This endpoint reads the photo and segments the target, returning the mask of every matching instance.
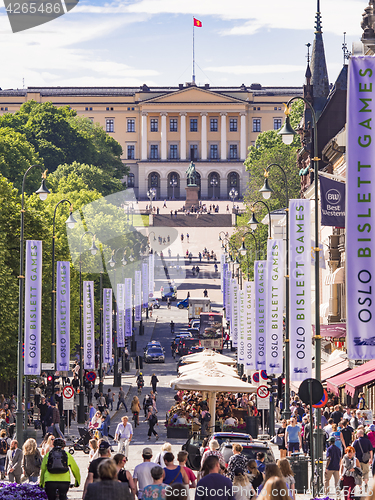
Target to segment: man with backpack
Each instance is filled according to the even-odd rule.
[[[9,449],[9,443],[8,445],[6,430],[4,429],[0,431],[0,480],[6,479],[5,478],[5,465],[7,453]]]
[[[55,500],[58,491],[59,496],[59,500],[67,500],[67,495],[71,481],[70,470],[75,478],[75,486],[78,487],[80,483],[80,471],[72,455],[64,450],[65,446],[65,441],[58,437],[54,442],[54,447],[44,457],[41,468],[40,481],[40,486],[44,488],[47,494],[48,500]]]

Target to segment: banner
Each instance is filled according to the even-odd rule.
[[[226,306],[226,281],[227,271],[229,267],[229,264],[225,263],[224,262],[222,269],[222,282],[223,304],[223,308],[227,307]]]
[[[125,337],[133,336],[132,335],[132,308],[133,302],[132,291],[133,293],[132,286],[132,278],[125,278]]]
[[[225,293],[226,297],[225,300],[226,306],[225,313],[226,321],[230,323],[231,317],[231,297],[230,293],[231,283],[231,273],[229,269],[226,271],[225,288]]]
[[[347,192],[346,197],[346,259],[347,339],[347,351],[349,359],[358,359],[362,360],[375,359],[375,301],[371,294],[375,287],[372,278],[375,274],[375,239],[372,235],[375,197],[371,187],[375,185],[375,138],[372,133],[374,113],[372,92],[375,92],[375,86],[372,78],[375,72],[375,58],[371,56],[351,56],[349,66],[349,85],[347,103],[347,156],[346,179]]]
[[[334,180],[321,175],[319,176],[320,188],[321,216],[321,226],[333,226],[342,228],[345,227],[345,183]]]
[[[95,370],[95,328],[94,305],[94,281],[83,281],[83,317],[84,341],[83,350],[84,370]]]
[[[290,381],[301,381],[312,377],[312,343],[311,320],[311,262],[309,254],[309,247],[311,239],[310,200],[302,199],[298,199],[289,201],[289,260],[290,312],[289,316],[290,348]]]
[[[223,294],[224,288],[224,272],[225,258],[225,254],[221,254],[220,257],[220,269],[221,287],[221,291]]]
[[[142,293],[141,284],[141,271],[136,270],[135,273],[135,284],[134,282],[135,290],[134,298],[135,312],[135,321],[141,321],[142,317],[141,314],[142,300],[141,291]]]
[[[117,323],[116,327],[117,331],[117,347],[125,347],[124,321],[125,296],[125,285],[120,282],[117,286],[117,296],[116,300],[117,304],[117,319],[116,323]]]
[[[239,286],[235,280],[233,280],[231,292],[232,298],[231,302],[232,306],[231,316],[230,333],[230,338],[232,342],[233,347],[237,347],[238,343],[239,325]]]
[[[57,261],[56,282],[56,371],[69,371],[70,351],[70,263],[65,261]]]
[[[149,255],[149,277],[148,281],[149,287],[149,296],[152,297],[153,297],[154,291],[154,271],[155,261],[155,257],[154,253],[150,254]]]
[[[283,320],[284,298],[284,278],[285,272],[283,254],[283,240],[279,239],[269,240],[267,242],[267,256],[268,264],[267,283],[266,287],[267,291],[267,303],[266,307],[268,340],[266,354],[266,370],[268,375],[272,374],[277,375],[283,373]]]
[[[245,297],[244,290],[238,290],[239,310],[239,331],[237,351],[237,356],[238,364],[245,364]]]
[[[25,252],[25,278],[24,337],[24,375],[40,375],[41,371],[41,327],[42,305],[42,241],[38,240],[27,240]]]
[[[267,294],[266,289],[267,277],[266,279],[267,261],[254,261],[255,298],[255,354],[256,370],[264,370],[266,367],[266,340],[267,336],[266,334],[267,330],[266,319],[267,318],[266,311]]]
[[[149,291],[148,278],[148,263],[146,262],[142,262],[142,298],[143,308],[146,309],[148,308]]]
[[[254,319],[255,314],[254,303],[254,282],[247,281],[245,284],[244,295],[245,293],[245,298],[244,302],[245,312],[244,316],[246,336],[245,361],[245,368],[248,370],[254,370],[256,365],[255,360],[255,323]]]
[[[112,289],[104,288],[103,291],[103,363],[110,363],[112,359]]]

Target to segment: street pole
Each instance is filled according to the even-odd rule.
[[[98,389],[99,393],[103,393],[103,270],[100,273],[100,293],[99,324],[99,384]]]

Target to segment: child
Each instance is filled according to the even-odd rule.
[[[98,449],[98,443],[96,439],[91,439],[89,442],[90,453],[89,454],[89,464],[94,458],[94,456]]]

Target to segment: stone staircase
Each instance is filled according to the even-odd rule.
[[[158,227],[232,227],[232,214],[222,214],[218,213],[210,214],[199,214],[198,218],[196,213],[187,215],[181,214],[177,214],[177,217],[174,213],[171,215],[163,215],[161,214],[153,216],[153,226]]]

